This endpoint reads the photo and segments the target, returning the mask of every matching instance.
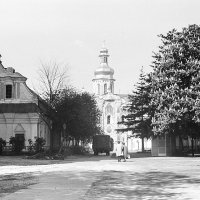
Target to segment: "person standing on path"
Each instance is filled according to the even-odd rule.
[[[122,150],[124,162],[126,162],[127,154],[127,145],[126,147],[125,142],[123,142],[122,145]]]
[[[119,141],[117,142],[116,151],[116,157],[118,158],[118,162],[121,162],[121,158],[123,155],[121,142]]]

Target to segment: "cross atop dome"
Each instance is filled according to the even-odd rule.
[[[106,42],[107,41],[103,40],[102,48],[105,49],[106,47]]]
[[[105,39],[103,42],[102,49],[101,47],[99,58],[100,56],[100,63],[108,63],[108,56],[109,58],[108,50],[105,45]]]

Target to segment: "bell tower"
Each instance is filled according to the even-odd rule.
[[[113,93],[114,95],[114,83],[115,79],[113,78],[114,72],[114,71],[110,66],[109,68],[108,61],[108,56],[109,58],[108,50],[105,46],[104,44],[100,51],[99,58],[100,56],[100,63],[99,67],[95,70],[94,74],[93,85],[93,91],[95,95],[103,95],[109,93]]]

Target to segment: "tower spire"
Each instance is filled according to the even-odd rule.
[[[99,58],[100,56],[100,63],[106,63],[107,65],[108,61],[108,56],[109,58],[108,50],[105,45],[105,39],[103,42],[102,49],[101,47]]]
[[[102,48],[104,48],[102,49],[106,48],[106,42],[107,41],[103,40]]]
[[[110,66],[109,68],[108,61],[108,56],[109,58],[108,50],[105,46],[105,42],[104,42],[102,47],[100,51],[99,58],[100,56],[100,63],[99,67],[95,70],[94,74],[95,76],[93,80],[93,83],[94,93],[98,95],[101,95],[109,93],[114,93],[114,83],[115,79],[113,78],[114,72],[114,71]]]

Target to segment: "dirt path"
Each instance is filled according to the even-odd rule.
[[[31,185],[26,189],[19,190],[14,193],[2,197],[3,200],[9,200],[13,199],[18,200],[25,200],[32,199],[36,200],[43,199],[52,200],[54,199],[59,200],[64,199],[71,200],[80,199],[84,200],[101,199],[131,199],[170,199],[175,200],[179,199],[184,200],[195,199],[199,199],[200,193],[200,173],[199,169],[200,165],[200,158],[162,158],[143,158],[131,159],[126,162],[119,163],[115,160],[105,160],[93,158],[85,161],[81,160],[79,161],[60,164],[33,166],[9,166],[6,170],[6,167],[0,167],[0,172],[2,175],[8,173],[12,174],[24,172],[29,173],[33,173],[37,180],[36,184]]]

